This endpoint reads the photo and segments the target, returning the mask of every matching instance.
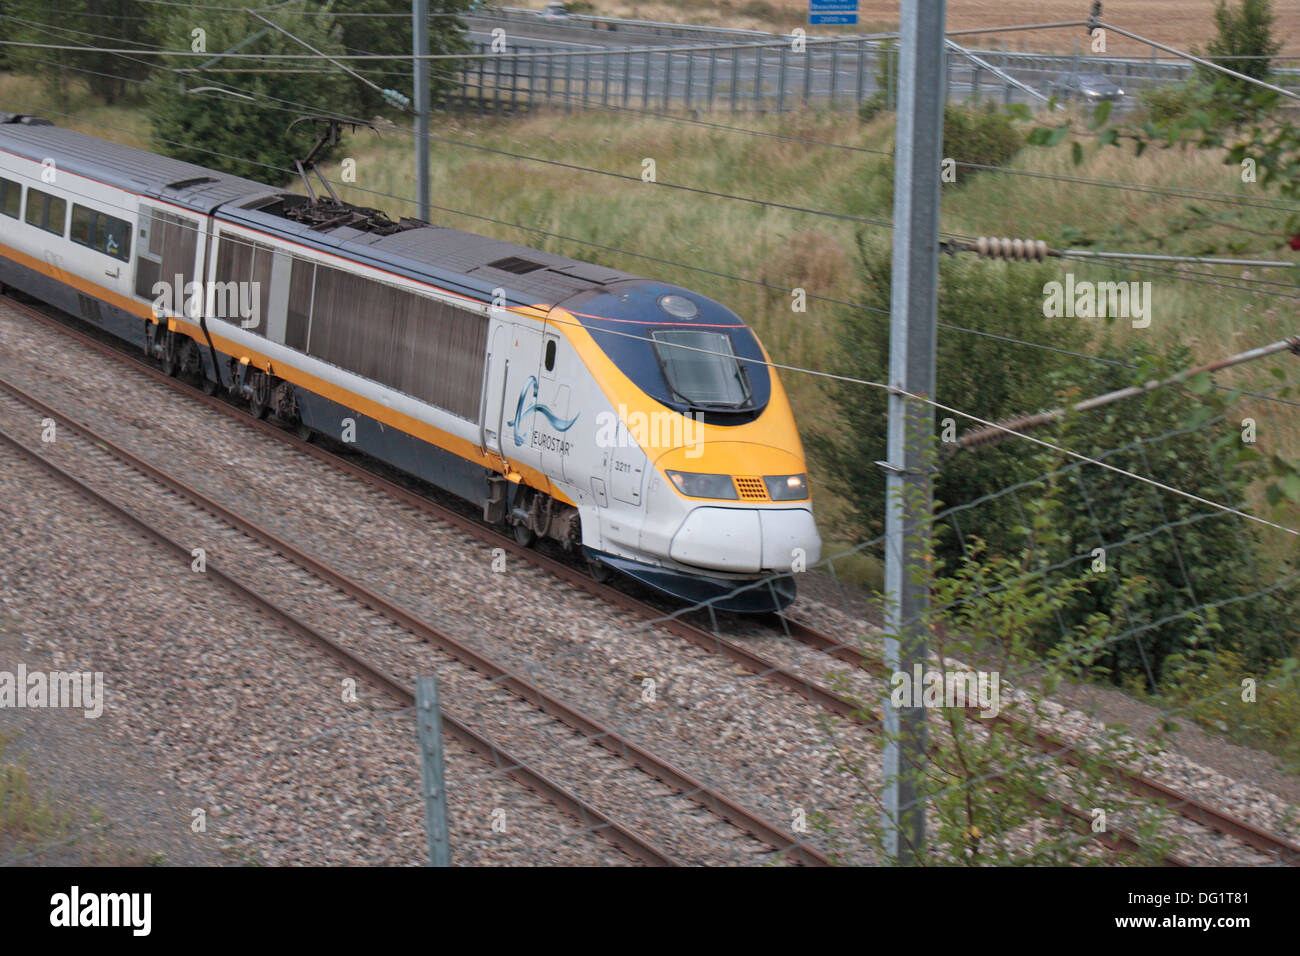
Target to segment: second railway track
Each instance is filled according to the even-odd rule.
[[[314,444],[302,441],[267,422],[252,420],[229,404],[169,378],[149,365],[126,357],[121,351],[24,305],[22,310],[95,348],[159,380],[187,391],[191,397],[293,445],[297,450],[318,458],[420,510],[469,533],[493,548],[498,548],[638,617],[645,624],[662,628],[708,652],[721,655],[739,667],[797,695],[837,717],[861,720],[858,704],[799,671],[760,655],[736,640],[724,637],[716,631],[693,623],[679,613],[667,613],[616,588],[596,582],[578,568],[537,551],[520,547],[510,538],[452,508],[447,507]],[[1197,825],[1222,833],[1278,860],[1293,862],[1300,860],[1300,851],[1293,842],[1265,831],[1162,784],[1135,774],[1125,781],[1136,792],[1160,802]],[[778,620],[775,627],[788,638],[857,667],[870,667],[870,662],[861,651],[788,617]],[[602,735],[595,724],[584,724],[584,718],[568,725],[579,733]],[[670,775],[679,787],[688,788],[694,780],[688,774]],[[1062,749],[1059,742],[1043,739],[1040,748],[1047,752]],[[525,680],[514,686],[517,693],[530,694],[533,690]],[[368,604],[365,594],[352,594],[353,598]]]
[[[427,644],[445,654],[436,663],[444,682],[445,727],[458,739],[640,861],[656,864],[762,862],[781,855],[795,862],[822,866],[830,861],[821,851],[761,818],[728,797],[443,632],[424,623],[389,600],[246,519],[224,505],[9,382],[0,381],[0,439],[179,554],[188,563],[196,546],[204,548],[207,571],[245,596],[258,611],[320,645],[349,668],[410,707],[415,672],[436,662],[394,654],[398,645]],[[44,454],[11,433],[23,405],[65,432],[64,437],[46,445]],[[349,598],[351,607],[337,600],[330,615],[312,614],[294,594],[324,583]],[[83,446],[70,452],[66,432],[75,434]],[[405,665],[410,676],[406,683],[392,675]],[[510,735],[511,751],[493,741]],[[529,758],[514,756],[523,745],[529,747]],[[593,756],[594,747],[605,751],[604,759]],[[375,663],[382,657],[397,665]]]

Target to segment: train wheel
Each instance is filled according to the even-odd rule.
[[[207,395],[211,396],[217,393],[219,386],[218,382],[208,377],[204,374],[201,379],[200,386],[201,390]]]
[[[181,367],[177,337],[172,331],[167,331],[163,333],[161,364],[163,373],[170,377],[176,377]]]
[[[614,575],[613,570],[607,565],[595,558],[589,556],[587,559],[587,565],[588,571],[592,578],[598,583],[607,583]]]
[[[178,376],[187,381],[193,381],[197,378],[203,377],[203,370],[201,358],[197,346],[191,338],[183,337],[177,350]]]
[[[516,541],[520,546],[527,547],[531,547],[537,541],[537,536],[533,530],[525,524],[519,523],[515,523],[512,527],[513,535]]]
[[[294,427],[294,434],[301,440],[305,442],[310,442],[314,439],[315,433],[314,429],[299,420]]]
[[[251,389],[251,395],[249,401],[250,414],[257,419],[262,419],[266,418],[270,410],[272,386],[271,377],[261,371],[251,371],[249,375],[249,385]]]

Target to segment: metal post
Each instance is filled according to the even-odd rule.
[[[837,83],[839,64],[839,44],[833,44],[831,48],[831,68],[829,98],[830,109],[834,110],[837,90]]]
[[[631,71],[631,47],[625,49],[624,64],[622,105],[626,108],[629,104],[632,72]]]
[[[813,50],[809,48],[805,44],[804,57],[804,77],[803,102],[805,107],[809,106],[811,94]]]
[[[426,831],[430,866],[447,867],[451,865],[444,772],[444,756],[441,732],[441,719],[437,679],[431,675],[417,678],[416,693],[418,735],[422,758],[422,779],[426,810]]]
[[[892,111],[896,111],[898,107],[898,75],[899,49],[897,45],[892,45],[881,51],[885,58],[886,98],[887,108]]]
[[[415,154],[417,189],[417,217],[427,222],[430,218],[429,158],[430,113],[430,85],[428,52],[428,0],[413,0],[412,10],[413,24],[413,65],[414,107],[416,115],[415,142]]]
[[[460,72],[461,80],[461,87],[462,105],[468,105],[469,95],[469,85],[470,69],[466,68]]]
[[[761,45],[755,47],[755,111],[761,113],[762,111],[762,89],[763,85],[762,62],[764,49]]]
[[[692,52],[687,54],[687,64],[684,97],[684,105],[688,111],[691,107],[691,99],[694,76],[694,64],[695,54]]]
[[[670,99],[672,91],[672,52],[665,52],[664,69],[664,87],[662,105],[663,110],[666,112],[670,109]]]
[[[572,111],[572,70],[573,56],[565,56],[565,87],[564,98],[566,115]]]
[[[713,109],[715,93],[716,77],[717,55],[716,49],[711,49],[709,55],[708,80],[709,86],[707,102],[707,108],[710,113]]]
[[[494,58],[492,62],[494,83],[494,94],[493,101],[495,114],[499,116],[503,111],[503,105],[501,92],[503,75],[502,70],[502,61],[504,57],[503,55]]]
[[[861,105],[864,98],[865,68],[866,54],[866,40],[860,40],[858,44],[857,57],[857,69],[856,104]]]
[[[651,55],[648,49],[644,54],[644,71],[641,91],[642,93],[642,109],[648,108],[649,102],[650,79],[651,73]]]
[[[782,46],[780,52],[778,70],[778,90],[777,109],[778,113],[784,112],[785,108],[786,86],[786,80],[788,60],[788,51],[786,47]]]
[[[535,55],[528,59],[529,65],[529,71],[528,104],[530,114],[535,112],[538,106],[536,98],[537,90],[537,67],[538,59]]]
[[[897,116],[891,306],[890,386],[903,392],[934,398],[939,209],[945,67],[944,33],[947,0],[906,0],[900,4],[899,106]],[[888,600],[885,652],[886,672],[910,674],[927,663],[926,638],[920,617],[928,606],[928,583],[915,577],[917,569],[928,566],[932,485],[926,461],[933,435],[933,408],[893,391],[889,397],[885,590]],[[885,702],[884,815],[887,854],[899,865],[911,865],[923,860],[925,835],[925,809],[917,790],[926,750],[925,713],[918,700],[903,709]]]
[[[731,74],[730,109],[732,113],[738,112],[738,104],[739,69],[740,61],[740,50],[732,50],[731,63]]]
[[[589,103],[590,84],[591,74],[591,55],[589,54],[584,57],[583,91],[582,104],[584,109],[588,107]]]

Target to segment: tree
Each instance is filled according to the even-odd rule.
[[[408,57],[413,51],[411,8],[410,0],[338,0],[327,8],[334,13],[335,34],[348,54],[387,54]],[[470,50],[464,22],[459,17],[475,8],[475,0],[429,0],[429,54],[459,54]],[[351,66],[381,87],[409,91],[412,83],[411,60],[357,61]],[[436,103],[441,92],[452,87],[459,66],[456,61],[435,61],[430,64],[432,101]],[[361,115],[369,116],[384,108],[383,96],[371,88],[358,84],[356,108]]]
[[[1064,350],[1080,347],[1084,334],[1080,324],[1043,316],[1043,285],[1056,274],[1049,267],[944,258],[940,267],[939,322],[974,330],[968,333],[940,326],[937,350],[936,401],[992,420],[1050,406],[1057,389],[1069,383],[1070,357],[1062,352],[1016,347],[1007,338],[1049,343]],[[883,391],[833,379],[826,389],[840,419],[836,426],[813,431],[807,442],[823,473],[852,509],[849,533],[861,541],[881,535],[885,510],[885,474],[875,462],[886,458],[887,398]],[[884,381],[889,365],[890,260],[887,249],[870,247],[859,237],[864,308],[845,312],[836,328],[839,362],[835,372],[855,378]],[[946,461],[935,478],[935,498],[946,505],[963,504],[1045,470],[1037,448],[1003,445]],[[1009,531],[1021,523],[1010,498],[985,505],[974,519],[993,552],[1007,553],[1018,549],[1022,541]],[[965,430],[971,422],[939,412],[939,434]],[[951,538],[941,547],[941,556],[952,560],[960,554],[960,541]]]
[[[297,117],[309,114],[351,114],[357,104],[356,81],[327,61],[224,58],[220,55],[239,45],[239,54],[302,54],[310,52],[294,39],[263,25],[241,9],[194,4],[168,7],[156,26],[160,45],[169,49],[201,49],[212,55],[210,61],[195,57],[169,57],[161,64],[167,68],[193,70],[152,84],[150,122],[159,149],[168,155],[218,170],[278,185],[293,177],[294,160],[302,158],[315,142],[310,127],[299,127],[292,137],[285,131]],[[333,35],[329,19],[284,7],[273,15],[278,25],[325,53],[342,53],[342,47]],[[261,7],[250,0],[238,0],[251,8]]]
[[[1135,636],[1106,649],[1098,660],[1113,677],[1141,676],[1152,691],[1159,684],[1167,657],[1191,651],[1216,630],[1215,643],[1259,667],[1285,656],[1300,633],[1293,614],[1298,589],[1288,586],[1241,600],[1271,583],[1261,577],[1264,562],[1254,526],[1239,517],[1091,464],[1072,468],[1064,483],[1076,507],[1062,510],[1058,520],[1058,546],[1049,563],[1059,564],[1105,545],[1100,571],[1088,574],[1088,583],[1061,612],[1061,627],[1074,627],[1096,612],[1118,618]],[[1220,397],[1205,373],[1184,386],[1159,389],[1066,421],[1058,441],[1076,452],[1220,503],[1240,505],[1268,470],[1262,455],[1243,441],[1230,398]],[[1190,350],[1179,345],[1163,355],[1135,345],[1121,357],[1137,369],[1098,363],[1083,370],[1082,395],[1100,394],[1145,380],[1160,379],[1196,364]],[[1139,594],[1120,595],[1126,580],[1146,580],[1153,585]],[[1093,562],[1076,560],[1070,567],[1088,566]],[[1114,350],[1101,352],[1103,357],[1120,357]]]
[[[44,78],[61,104],[67,104],[70,81],[81,79],[109,105],[134,94],[151,72],[156,59],[147,49],[154,45],[152,16],[156,9],[138,0],[64,0],[53,10],[45,0],[4,0],[6,32],[12,39],[25,42],[87,47],[142,48],[140,54],[116,54],[103,52],[15,47],[6,48],[10,68]]]
[[[1026,507],[1024,547],[1008,555],[992,555],[978,538],[970,539],[966,555],[949,567],[937,557],[907,568],[908,576],[925,581],[932,597],[918,624],[928,636],[931,662],[925,666],[924,684],[940,694],[917,688],[914,673],[887,674],[884,700],[859,699],[859,716],[876,721],[879,708],[923,706],[929,733],[928,749],[913,780],[925,808],[927,845],[919,865],[1112,865],[1115,858],[1105,848],[1112,845],[1126,863],[1154,865],[1175,849],[1165,808],[1115,788],[1116,772],[1131,772],[1160,753],[1161,735],[1140,739],[1118,727],[1093,730],[1079,743],[1058,738],[1059,712],[1050,698],[1062,681],[1073,678],[1124,632],[1124,621],[1098,612],[1077,623],[1049,654],[1042,656],[1037,639],[1089,580],[1086,571],[1049,576],[1038,571],[1043,549],[1055,544],[1061,489],[1050,482],[1038,484]],[[865,799],[853,805],[852,818],[872,846],[883,852],[888,834],[881,811],[879,766],[839,742],[843,771],[861,783]],[[1121,817],[1138,846],[1116,844],[1105,817]],[[863,651],[872,658],[878,654],[879,635],[863,639]],[[975,692],[958,700],[948,698],[941,689],[960,686]],[[837,836],[828,816],[817,815],[817,825]],[[1124,596],[1141,591],[1141,581],[1125,582]],[[1039,752],[1045,736],[1053,741],[1049,756]],[[978,675],[991,678],[971,685],[963,679]]]
[[[1274,18],[1271,0],[1242,0],[1240,7],[1229,7],[1226,0],[1218,0],[1214,14],[1217,36],[1207,45],[1211,60],[1223,66],[1257,79],[1267,79],[1270,73],[1271,58],[1279,52],[1282,44],[1273,37]],[[1228,78],[1232,83],[1244,88],[1244,81]]]

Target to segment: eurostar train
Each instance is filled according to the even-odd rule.
[[[345,204],[332,197],[304,196],[57,127],[38,117],[0,113],[0,282],[57,306],[146,351],[170,373],[242,398],[256,417],[272,415],[304,436],[322,432],[480,506],[487,522],[508,526],[525,546],[543,536],[584,554],[598,577],[615,570],[689,602],[710,601],[725,611],[762,611],[786,606],[794,597],[793,575],[820,557],[804,455],[786,393],[755,335],[733,311],[688,289],[491,238]]]

